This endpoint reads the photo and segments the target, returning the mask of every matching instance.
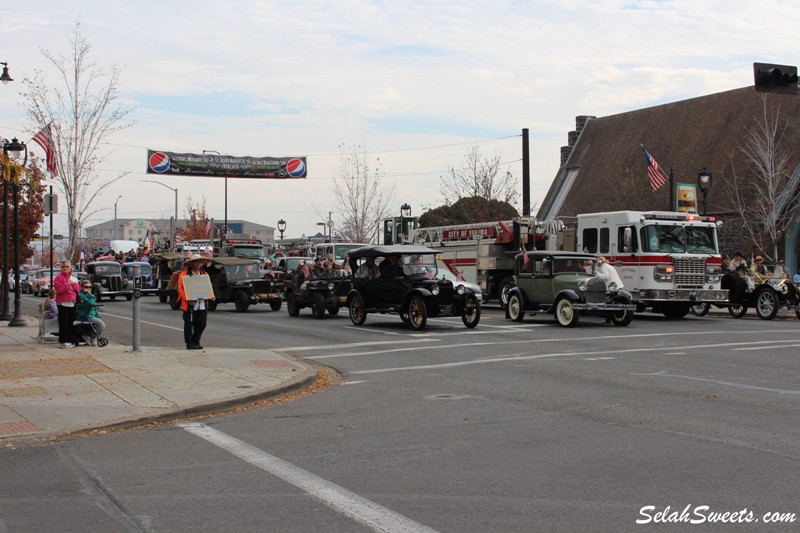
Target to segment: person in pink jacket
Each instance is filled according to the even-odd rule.
[[[53,279],[53,286],[56,291],[56,302],[58,310],[59,336],[59,342],[63,348],[72,348],[75,346],[73,336],[73,323],[75,319],[75,306],[77,295],[81,289],[76,279],[72,277],[72,265],[68,260],[61,263],[61,272]]]

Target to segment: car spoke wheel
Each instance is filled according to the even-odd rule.
[[[512,294],[508,300],[508,307],[507,309],[509,318],[516,322],[522,322],[525,315],[523,309],[523,304],[521,299],[518,294]]]
[[[579,322],[579,312],[575,310],[571,302],[567,298],[562,298],[556,305],[556,309],[555,313],[559,324],[565,327],[573,327]]]
[[[362,297],[356,293],[351,299],[349,307],[349,312],[352,323],[359,326],[364,324],[367,315]]]
[[[780,304],[779,296],[771,289],[765,288],[756,296],[756,304],[755,306],[757,315],[764,320],[771,320],[777,315]]]
[[[238,312],[246,312],[250,304],[250,300],[248,294],[244,291],[239,291],[235,293],[234,299],[235,307]]]
[[[300,308],[298,303],[296,294],[294,292],[290,292],[287,296],[287,309],[289,316],[295,317],[299,315]]]
[[[741,318],[745,315],[747,310],[747,306],[745,305],[733,304],[728,309],[730,315],[735,318]]]
[[[462,320],[465,326],[471,329],[477,326],[480,320],[481,312],[480,304],[477,299],[473,294],[468,294],[466,297],[465,306],[462,315]]]
[[[424,329],[427,321],[427,308],[423,299],[418,296],[412,296],[408,305],[408,315],[409,323],[414,330],[418,331]]]
[[[692,305],[690,309],[691,313],[698,317],[702,317],[708,314],[710,310],[710,303],[697,303],[699,304]]]
[[[311,295],[311,304],[312,316],[316,319],[320,319],[324,318],[326,309],[325,308],[325,299],[322,293],[316,292]]]

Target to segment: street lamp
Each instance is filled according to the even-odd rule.
[[[119,195],[114,204],[114,240],[117,240],[117,230],[118,226],[117,219],[117,206],[118,200],[122,198],[122,195]]]
[[[15,230],[14,243],[14,270],[15,288],[14,313],[8,325],[14,327],[27,325],[25,320],[21,317],[21,299],[19,263],[19,185],[12,171],[11,176],[13,181],[12,185],[14,194],[14,226]],[[10,142],[6,139],[3,144],[3,152],[10,165],[9,155],[11,155],[16,162],[22,158],[20,165],[22,168],[27,164],[28,154],[26,145],[15,138]],[[4,248],[4,255],[7,255],[7,248]],[[7,208],[7,197],[6,199],[6,210]],[[7,225],[5,230],[7,233]]]
[[[706,167],[704,167],[699,171],[697,179],[698,183],[700,189],[703,194],[703,216],[707,215],[707,195],[711,188],[712,184],[712,172]]]
[[[2,310],[0,310],[0,320],[10,320],[12,317],[9,310],[8,255],[8,182],[3,179],[3,240],[2,244],[3,248],[3,270],[0,279],[2,282],[2,288],[0,292],[2,296]],[[0,76],[0,80],[3,84],[7,84],[13,80],[8,73],[7,62],[0,62],[3,66],[2,76]]]
[[[410,217],[411,211],[411,206],[405,202],[401,207],[400,227],[397,242],[401,244],[403,240],[403,236],[405,232],[405,218]]]
[[[327,223],[325,222],[318,222],[317,225],[319,226],[323,226],[323,243],[326,239],[327,233]]]
[[[0,62],[3,66],[2,75],[0,76],[0,80],[3,84],[7,84],[13,80],[10,76],[8,70],[7,62]]]
[[[277,228],[280,233],[280,238],[282,241],[284,233],[284,232],[286,228],[286,222],[284,219],[280,219],[277,224]]]
[[[158,181],[148,180],[142,180],[140,181],[158,184],[167,188],[173,191],[175,195],[174,204],[174,219],[170,226],[170,239],[171,247],[175,246],[174,245],[174,241],[177,228],[178,220],[178,189],[169,186],[163,183]]]

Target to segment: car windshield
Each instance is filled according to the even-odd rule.
[[[576,272],[584,274],[591,273],[591,265],[586,266],[585,258],[560,258],[556,257],[553,261],[553,273],[556,274],[561,273]]]
[[[112,275],[119,274],[122,268],[118,265],[96,265],[95,270],[95,274],[100,275]]]
[[[36,277],[39,278],[49,278],[50,276],[50,271],[48,270],[44,271],[40,271],[36,273]]]
[[[420,274],[430,279],[437,277],[437,265],[435,255],[430,255],[422,254],[420,255],[406,255],[402,257],[403,271],[406,276],[412,276],[416,274]]]
[[[263,248],[259,247],[246,248],[244,247],[237,247],[234,251],[235,257],[260,259],[264,255]]]
[[[716,228],[712,226],[694,226],[662,225],[649,225],[642,228],[642,242],[645,252],[674,253],[701,253],[714,254],[718,253],[718,248],[716,236]]]
[[[140,270],[140,276],[146,277],[151,275],[151,264],[146,264],[134,265],[126,265],[126,272],[128,276],[133,277],[134,266],[138,266]]]
[[[335,260],[340,261],[344,260],[351,250],[363,246],[362,244],[356,244],[348,245],[338,244],[334,247],[335,253],[334,251]]]

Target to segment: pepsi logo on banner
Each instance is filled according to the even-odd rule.
[[[167,154],[160,152],[156,152],[151,155],[149,160],[149,164],[150,168],[153,172],[159,173],[163,173],[170,169],[170,160]]]
[[[306,165],[300,158],[294,158],[289,160],[286,164],[286,170],[289,176],[293,178],[299,178],[304,176],[306,172]]]

